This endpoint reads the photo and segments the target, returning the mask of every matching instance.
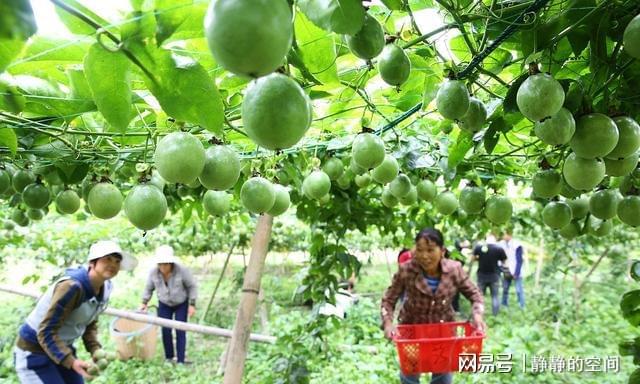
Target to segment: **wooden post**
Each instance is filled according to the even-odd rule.
[[[260,284],[271,234],[273,221],[273,217],[267,214],[263,214],[258,219],[255,233],[253,238],[250,258],[248,267],[245,274],[240,304],[238,310],[228,353],[225,372],[223,380],[223,384],[241,384],[247,352],[247,347],[252,323],[256,310],[256,306],[260,289]]]

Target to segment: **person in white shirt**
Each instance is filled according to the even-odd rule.
[[[524,308],[525,302],[523,284],[524,267],[525,261],[524,249],[521,243],[512,238],[512,229],[506,229],[503,235],[503,239],[499,244],[504,249],[507,256],[506,265],[504,269],[502,306],[508,306],[509,290],[512,282],[514,282],[518,301],[520,308]]]

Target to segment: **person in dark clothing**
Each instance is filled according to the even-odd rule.
[[[492,312],[494,316],[498,314],[500,304],[499,297],[500,267],[498,263],[507,259],[504,249],[497,244],[494,236],[490,235],[484,243],[476,245],[473,251],[474,258],[478,261],[477,279],[479,288],[485,295],[487,286],[490,290],[492,301]]]

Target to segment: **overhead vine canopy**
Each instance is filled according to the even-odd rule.
[[[166,191],[169,208],[181,207],[180,198],[214,189],[205,200],[211,212],[224,213],[230,197],[219,192],[234,187],[247,209],[254,213],[286,211],[290,201],[286,189],[261,202],[246,202],[269,188],[272,181],[293,185],[292,200],[303,205],[314,199],[326,204],[332,183],[345,190],[367,187],[371,179],[387,187],[372,194],[387,207],[433,199],[431,185],[419,184],[426,177],[445,187],[488,185],[502,192],[505,179],[532,180],[536,199],[574,198],[597,188],[622,188],[625,209],[635,213],[640,207],[637,187],[640,102],[639,20],[640,5],[637,1],[561,0],[510,1],[494,0],[391,0],[363,2],[357,0],[244,2],[235,11],[225,1],[165,0],[132,0],[115,15],[104,16],[87,1],[50,0],[69,37],[51,37],[39,30],[29,1],[9,0],[0,5],[0,150],[5,174],[7,198],[35,183],[22,203],[13,197],[11,205],[34,210],[47,208],[50,198],[43,188],[83,184],[84,196],[91,206],[89,191],[94,183],[110,180],[126,192],[136,182],[136,172],[142,172],[141,180],[151,179],[154,167],[170,183],[187,184]],[[463,210],[471,215],[483,212],[492,223],[503,224],[511,217],[511,206],[498,195],[488,197],[483,189],[459,195]],[[147,230],[161,223],[168,204],[152,190],[137,188],[132,201],[156,201],[155,217],[136,224],[133,211],[126,212],[137,227]],[[216,188],[215,166],[203,161],[228,156],[233,165],[227,176],[235,182]],[[444,192],[434,201],[438,212],[447,215],[457,210],[457,196]],[[356,141],[383,157],[366,165],[357,161]],[[94,195],[95,206],[108,197],[119,207],[123,198],[103,184]],[[552,229],[568,228],[566,215],[549,213]],[[76,195],[66,192],[71,205],[57,204],[60,212],[75,211]],[[191,139],[191,145],[172,152],[178,134]],[[243,180],[259,173],[266,178],[252,179],[241,194],[240,172]],[[604,221],[612,218],[610,210],[593,215]],[[640,223],[624,214],[619,219],[632,226]],[[332,174],[330,157],[342,160]],[[362,131],[370,132],[367,141],[354,138]],[[113,217],[113,212],[93,212],[101,218]],[[213,150],[221,144],[232,153]],[[54,187],[52,197],[63,192],[61,187]],[[23,213],[13,219],[26,224]],[[372,151],[359,156],[371,160]]]

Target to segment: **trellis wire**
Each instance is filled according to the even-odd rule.
[[[517,17],[515,21],[506,28],[498,37],[495,41],[494,41],[481,52],[475,56],[469,64],[461,71],[457,74],[456,78],[463,79],[469,76],[475,68],[479,66],[485,58],[491,54],[494,50],[514,33],[515,33],[526,16],[543,8],[550,0],[537,0]],[[377,132],[379,135],[393,128],[408,118],[422,108],[423,103],[420,102],[403,114],[381,128]]]

